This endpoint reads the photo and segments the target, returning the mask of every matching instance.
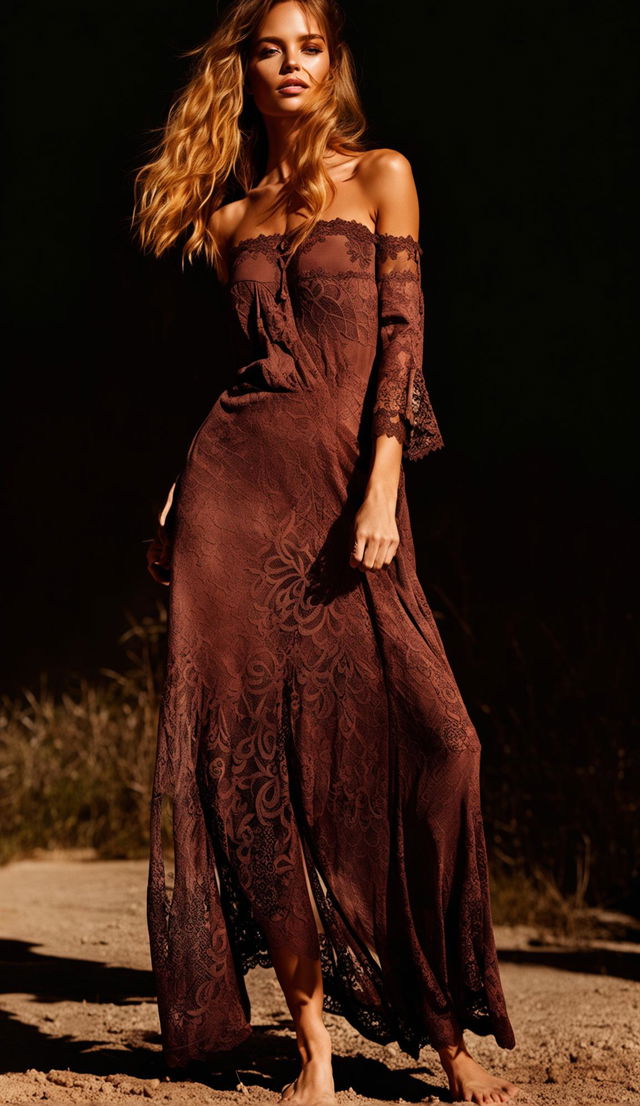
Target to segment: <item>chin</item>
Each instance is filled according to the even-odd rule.
[[[304,102],[302,99],[294,101],[292,100],[283,102],[279,100],[272,113],[277,115],[282,114],[294,114],[300,111],[304,107]]]

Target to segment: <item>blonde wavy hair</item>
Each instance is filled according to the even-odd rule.
[[[264,176],[267,151],[266,133],[260,113],[245,90],[245,76],[252,41],[269,9],[283,0],[235,0],[225,10],[212,36],[204,44],[182,55],[197,57],[191,78],[170,109],[160,142],[150,152],[154,156],[135,174],[135,201],[132,221],[143,249],[160,257],[183,233],[182,264],[202,253],[219,274],[222,269],[222,256],[210,226],[211,216],[223,203],[247,194]],[[315,18],[326,36],[330,61],[326,77],[310,90],[309,103],[296,118],[299,124],[291,151],[293,168],[270,211],[308,212],[308,217],[292,234],[291,245],[294,250],[306,238],[337,191],[323,162],[327,150],[347,155],[364,151],[366,122],[356,87],[353,58],[342,36],[344,16],[336,0],[295,0]]]

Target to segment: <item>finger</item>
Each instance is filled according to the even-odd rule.
[[[167,574],[160,571],[158,566],[158,562],[153,562],[149,567],[150,574],[157,583],[167,586],[170,584],[170,576]]]
[[[364,536],[356,532],[354,535],[350,557],[350,563],[352,567],[361,567],[361,564],[365,549],[366,541]]]
[[[399,545],[399,541],[393,539],[389,542],[384,563],[387,565],[391,563],[393,559],[397,552]]]
[[[171,545],[169,541],[165,539],[155,538],[148,547],[146,555],[149,563],[159,563],[163,565],[169,562],[171,554]]]
[[[374,569],[377,571],[383,568],[388,563],[387,558],[387,554],[390,544],[390,539],[380,541],[374,565]]]
[[[149,567],[163,563],[163,560],[161,552],[156,546],[156,548],[150,547],[150,548],[147,554],[147,564]]]
[[[374,569],[378,552],[380,541],[380,539],[376,537],[370,537],[367,541],[363,562],[366,568],[371,570]]]

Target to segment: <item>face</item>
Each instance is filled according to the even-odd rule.
[[[323,81],[330,68],[330,62],[325,32],[310,13],[292,0],[283,0],[273,6],[258,28],[250,48],[246,77],[247,87],[254,99],[257,109],[265,115],[284,116],[295,114],[306,102],[314,86]]]

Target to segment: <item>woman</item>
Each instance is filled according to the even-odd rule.
[[[417,574],[401,464],[443,446],[421,371],[423,325],[417,195],[409,162],[395,150],[367,148],[349,51],[340,37],[341,17],[332,0],[242,0],[228,8],[169,118],[156,158],[139,172],[136,217],[143,246],[160,254],[185,233],[184,257],[203,252],[227,287],[238,353],[229,381],[194,437],[147,559],[154,578],[171,583],[167,672],[161,708],[153,799],[148,914],[165,1058],[172,1067],[238,1044],[252,1032],[244,975],[254,965],[274,966],[294,1023],[301,1067],[280,1100],[314,1106],[335,1102],[330,1044],[322,1009],[343,1014],[363,1035],[380,1042],[396,1041],[414,1058],[426,1042],[437,1050],[454,1096],[479,1103],[507,1101],[518,1087],[484,1070],[466,1050],[462,1031],[466,1026],[510,1049],[516,1044],[502,992],[493,935],[479,789],[480,743],[462,701]],[[176,884],[168,904],[161,844],[163,798],[172,801]]]

